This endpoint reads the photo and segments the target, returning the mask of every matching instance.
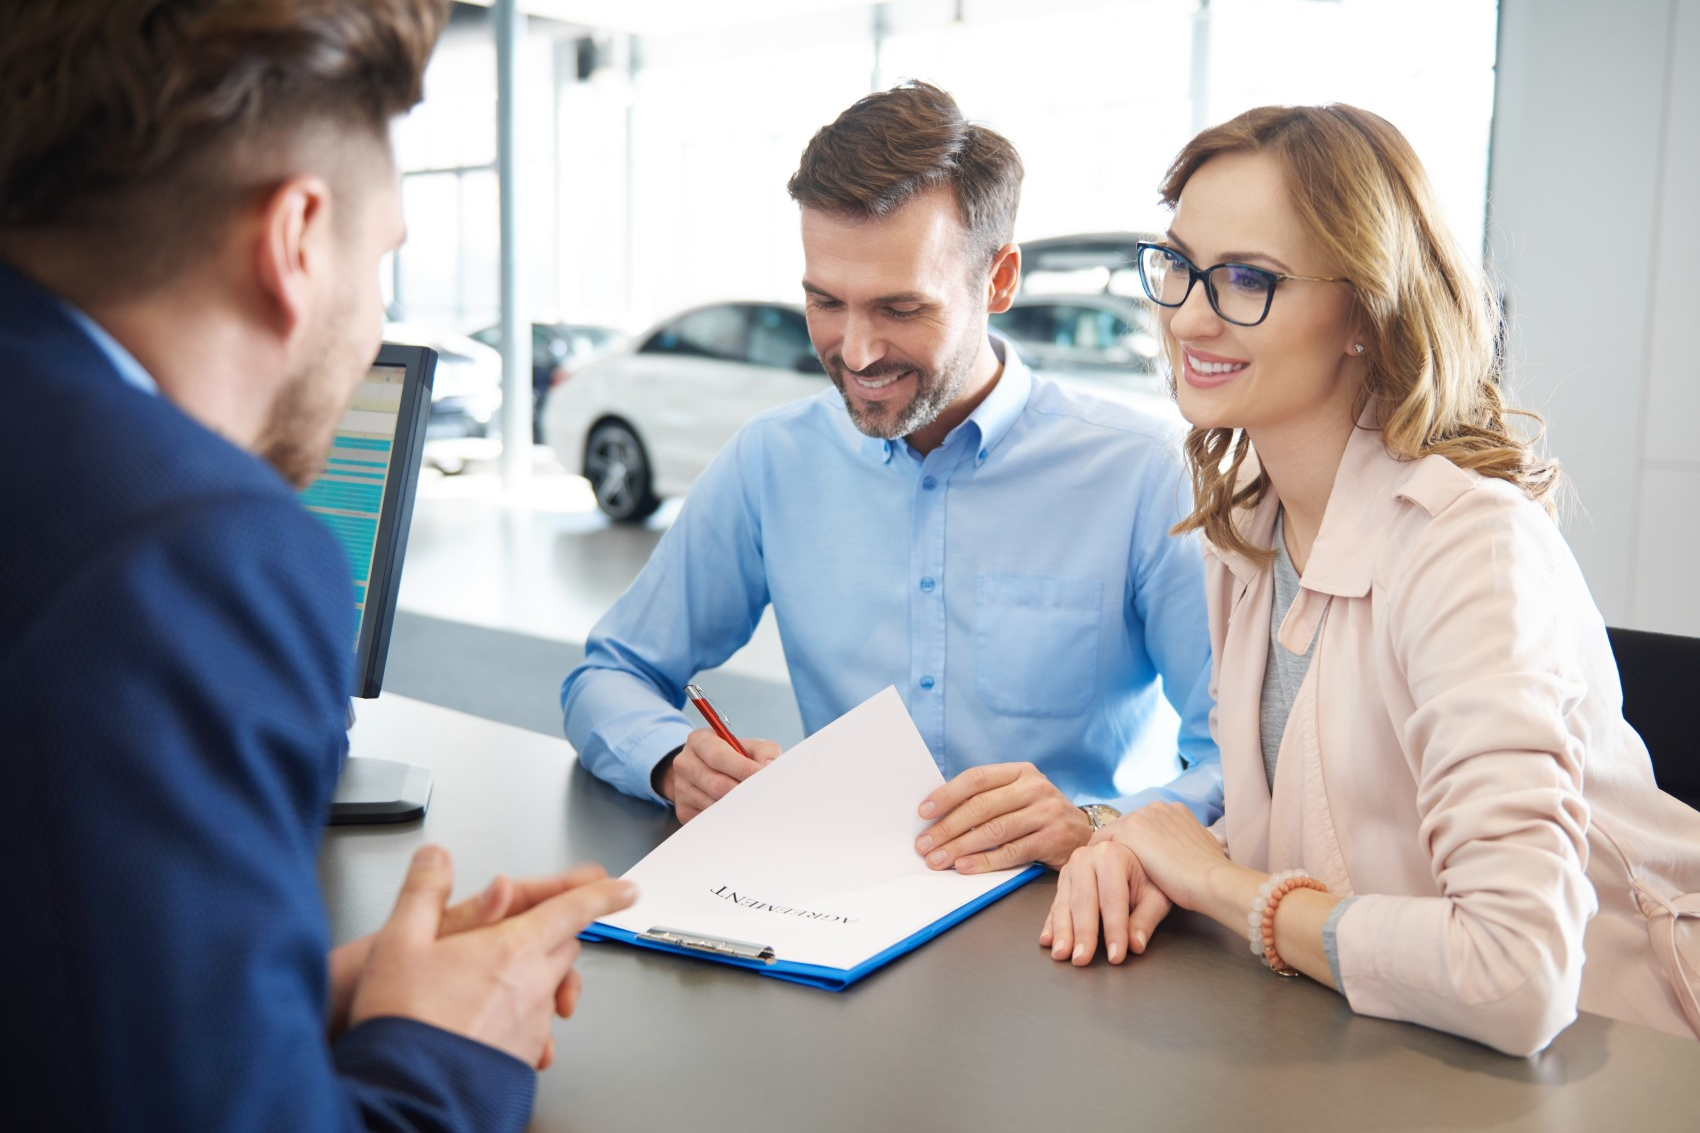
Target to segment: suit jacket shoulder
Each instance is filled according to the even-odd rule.
[[[167,400],[130,387],[53,299],[0,266],[0,412],[24,427],[0,457],[9,491],[0,494],[0,523],[13,547],[0,560],[0,727],[10,757],[0,765],[0,899],[26,910],[0,942],[0,962],[17,974],[17,1002],[0,1015],[0,1047],[27,1053],[11,1102],[22,1111],[54,1112],[56,1129],[114,1129],[172,1125],[205,1129],[468,1128],[499,1114],[501,1128],[524,1123],[508,1112],[533,1089],[531,1071],[502,1053],[414,1021],[378,1020],[351,1031],[333,1051],[325,1035],[327,924],[314,866],[324,817],[342,760],[354,617],[349,569],[335,541],[272,470],[189,419]]]

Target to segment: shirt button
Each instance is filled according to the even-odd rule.
[[[926,593],[930,593],[934,590],[936,585],[935,580],[931,577],[925,577],[920,580],[919,586],[922,592]]]
[[[937,481],[935,477],[929,475],[924,477],[921,483],[922,488],[929,491],[934,490],[937,485]]]
[[[935,684],[934,677],[927,675],[920,678],[919,683],[920,688],[924,690],[931,690]]]

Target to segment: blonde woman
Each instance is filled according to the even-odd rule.
[[[1700,814],[1657,790],[1644,745],[1622,718],[1620,686],[1601,616],[1548,509],[1557,474],[1516,432],[1497,385],[1494,309],[1476,269],[1447,233],[1421,165],[1402,135],[1373,113],[1340,106],[1256,109],[1196,137],[1176,159],[1161,190],[1174,220],[1164,240],[1141,247],[1141,278],[1161,311],[1195,490],[1195,510],[1178,528],[1204,533],[1216,716],[1226,792],[1226,816],[1208,831],[1183,807],[1153,804],[1107,827],[1064,868],[1041,939],[1056,958],[1090,963],[1101,926],[1110,963],[1142,950],[1172,902],[1246,933],[1250,952],[1281,974],[1302,973],[1342,992],[1355,1011],[1442,1028],[1518,1055],[1543,1049],[1581,1008],[1686,1035],[1700,1031]]]

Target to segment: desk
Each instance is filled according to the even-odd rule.
[[[1277,978],[1250,960],[1241,938],[1198,916],[1171,915],[1145,954],[1120,967],[1056,965],[1036,943],[1053,887],[1042,877],[842,994],[814,990],[701,961],[611,944],[586,945],[580,965],[585,990],[575,1018],[557,1023],[558,1064],[541,1076],[534,1128],[606,1133],[733,1129],[753,1131],[1206,1129],[1693,1130],[1700,1121],[1700,1044],[1586,1014],[1535,1060],[1516,1060],[1440,1032],[1353,1015],[1340,996],[1307,980]],[[578,766],[565,742],[391,695],[361,707],[352,740],[354,752],[425,762],[437,777],[427,818],[404,826],[329,829],[319,865],[338,942],[375,929],[384,921],[413,850],[428,840],[448,846],[456,860],[457,896],[473,892],[496,873],[543,874],[589,858],[620,874],[674,829],[669,815],[611,789]]]

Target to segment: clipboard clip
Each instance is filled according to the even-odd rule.
[[[649,931],[637,933],[638,939],[773,965],[777,960],[777,955],[771,946],[717,937],[659,926],[653,926]]]

